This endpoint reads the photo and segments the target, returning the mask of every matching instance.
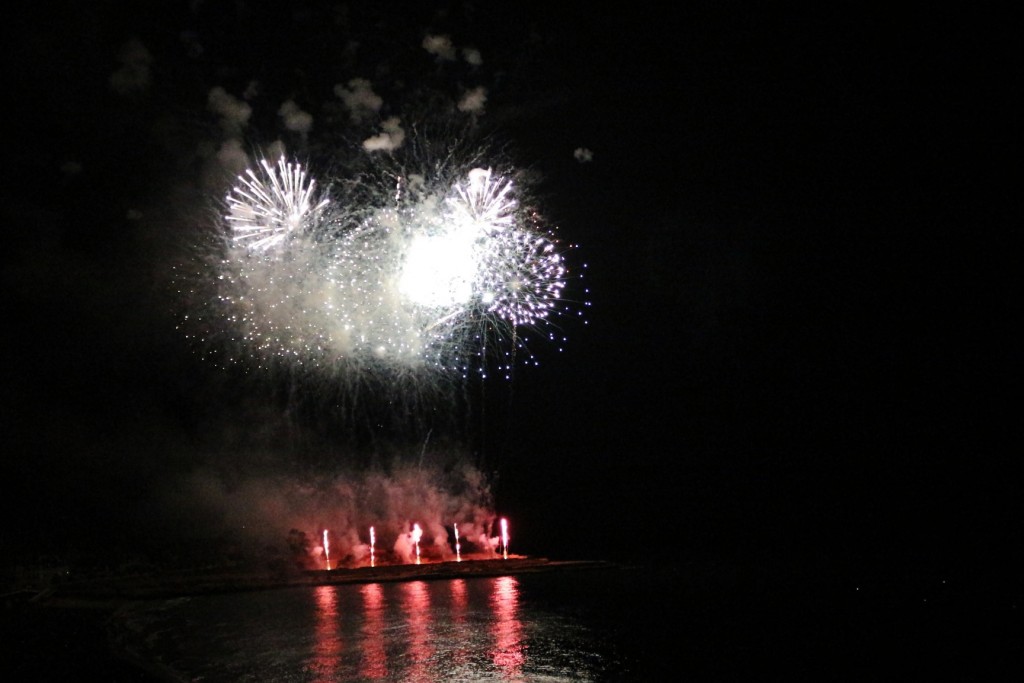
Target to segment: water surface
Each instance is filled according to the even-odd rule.
[[[609,594],[616,582],[606,569],[499,577],[317,586],[150,601],[133,605],[122,611],[116,623],[121,642],[145,660],[184,680],[221,681],[471,681],[494,680],[576,681],[619,679],[640,665],[635,654],[622,650],[618,636],[623,626],[605,609],[615,600]]]

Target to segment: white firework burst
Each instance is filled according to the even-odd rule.
[[[472,224],[488,232],[499,231],[514,225],[518,203],[512,195],[512,182],[500,176],[494,177],[490,169],[474,168],[468,174],[466,183],[455,183],[450,196],[446,200],[456,222]]]
[[[468,173],[466,181],[456,183],[446,201],[452,226],[453,244],[472,244],[472,296],[465,298],[481,310],[493,314],[513,327],[536,324],[552,311],[565,285],[565,266],[552,241],[538,231],[524,225],[511,181],[487,169],[475,168]],[[460,250],[453,249],[450,254],[457,255]]]
[[[287,162],[282,156],[274,169],[264,158],[260,163],[260,174],[248,169],[226,198],[229,209],[226,219],[231,228],[233,239],[255,250],[263,250],[279,244],[291,235],[312,230],[320,213],[329,204],[328,200],[317,201],[315,180],[307,177],[300,164]]]
[[[522,343],[516,328],[537,327],[555,312],[560,313],[567,270],[554,237],[538,228],[539,217],[521,208],[510,180],[488,169],[474,168],[455,181],[437,180],[413,193],[396,195],[388,183],[355,186],[361,197],[375,199],[376,209],[364,202],[319,200],[315,182],[297,165],[281,159],[275,167],[262,160],[257,171],[247,171],[228,199],[231,210],[223,226],[228,238],[218,260],[216,310],[228,335],[249,358],[288,366],[382,372],[428,369],[465,375],[505,342]]]

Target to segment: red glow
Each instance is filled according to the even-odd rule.
[[[450,584],[452,597],[453,611],[453,618],[456,623],[461,623],[464,619],[467,602],[466,584],[464,579],[451,579]]]
[[[361,641],[362,649],[359,676],[365,680],[374,680],[386,678],[388,674],[387,660],[384,642],[384,633],[383,594],[380,584],[364,584],[360,589],[363,600],[364,622]]]
[[[471,659],[471,653],[469,645],[473,640],[475,625],[468,622],[466,617],[468,601],[467,588],[466,582],[462,579],[454,579],[449,582],[451,593],[451,610],[452,624],[451,641],[453,645],[451,652],[452,663],[460,667],[468,664]]]
[[[408,648],[409,670],[405,680],[420,681],[430,680],[428,666],[434,653],[430,640],[430,626],[431,618],[429,593],[427,584],[422,581],[414,581],[403,584],[403,604],[409,629],[408,640]]]
[[[315,636],[316,640],[313,657],[310,668],[316,675],[316,681],[334,681],[340,665],[342,649],[342,644],[340,636],[337,589],[333,586],[321,586],[316,589],[317,616]]]
[[[516,678],[520,675],[525,656],[522,640],[522,625],[518,618],[518,581],[513,577],[508,576],[495,579],[491,602],[495,620],[492,630],[495,642],[495,647],[492,653],[493,663],[504,672],[505,677]]]

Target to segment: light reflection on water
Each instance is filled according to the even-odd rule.
[[[383,631],[384,618],[383,605],[383,593],[380,584],[365,584],[359,588],[363,599],[363,619],[360,631],[362,645],[360,660],[361,664],[359,672],[361,678],[368,680],[381,680],[387,678],[388,672]],[[335,586],[327,586],[333,593],[339,589]]]
[[[292,588],[263,592],[207,596],[143,604],[125,613],[123,628],[133,649],[181,679],[210,681],[407,681],[411,682],[496,680],[597,681],[601,663],[613,655],[606,642],[589,636],[589,627],[542,600],[526,601],[521,577],[502,577]]]
[[[494,639],[493,662],[507,677],[516,678],[520,674],[524,659],[524,655],[521,640],[521,625],[518,619],[518,582],[514,577],[508,576],[494,579],[494,589],[491,600],[494,617],[492,628]]]
[[[402,593],[402,607],[408,628],[404,640],[407,644],[406,671],[403,679],[410,681],[430,681],[429,664],[435,652],[432,645],[431,623],[433,619],[427,583],[420,581],[413,581],[400,584]]]
[[[317,608],[316,631],[316,642],[312,669],[317,675],[316,681],[332,681],[336,679],[343,646],[341,639],[339,617],[337,605],[338,599],[336,591],[329,586],[320,586],[315,589]]]

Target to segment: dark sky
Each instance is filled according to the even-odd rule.
[[[412,100],[483,84],[489,99],[479,126],[538,172],[541,204],[587,267],[588,325],[568,327],[565,352],[539,347],[541,367],[518,370],[513,383],[487,384],[487,410],[472,417],[475,455],[493,470],[498,506],[514,519],[526,551],[561,556],[706,556],[863,570],[891,562],[943,572],[992,573],[1013,559],[1021,541],[1012,403],[1019,365],[1012,350],[1008,194],[998,172],[1010,146],[1001,134],[1018,74],[995,17],[829,10],[781,13],[709,3],[665,11],[547,8],[545,3],[459,5],[406,12],[309,2],[268,14],[244,3],[164,3],[145,13],[108,1],[36,17],[18,27],[12,44],[14,101],[2,205],[7,238],[2,260],[6,300],[3,481],[8,520],[0,537],[20,552],[58,552],[77,537],[127,544],[144,527],[156,487],[191,468],[237,458],[212,452],[208,433],[254,430],[252,405],[273,413],[275,392],[199,363],[177,333],[164,275],[186,217],[201,215],[206,153],[223,133],[205,101],[218,85],[238,96],[253,78],[263,87],[245,141],[265,145],[283,133],[276,103],[292,97],[315,116],[308,152],[322,155],[334,144],[323,108],[334,84],[365,75],[408,124]],[[138,92],[120,93],[110,87],[122,47],[135,37],[153,58]],[[483,66],[435,62],[419,44],[429,33],[480,49]],[[593,150],[592,162],[573,159],[578,146]]]

